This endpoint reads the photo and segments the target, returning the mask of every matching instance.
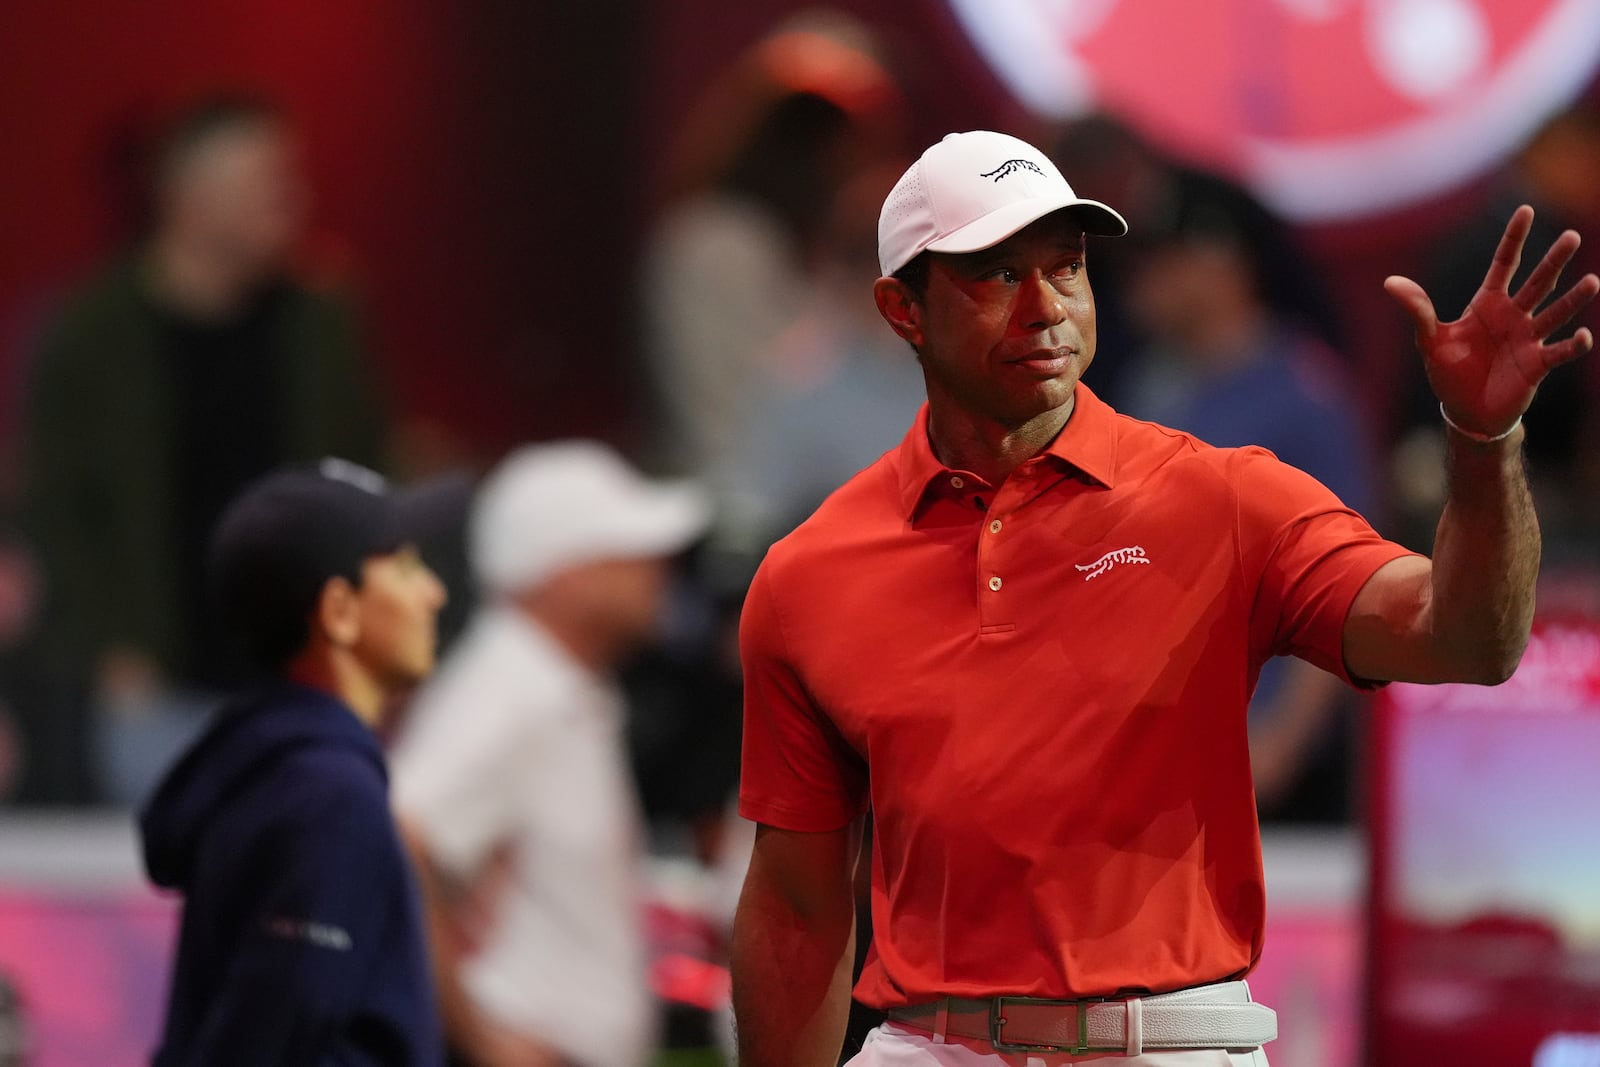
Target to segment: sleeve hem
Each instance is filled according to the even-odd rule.
[[[864,804],[859,810],[851,811],[836,809],[830,812],[804,811],[778,804],[768,803],[741,797],[738,807],[741,816],[753,822],[783,830],[799,832],[830,832],[844,828],[860,816],[865,809]]]

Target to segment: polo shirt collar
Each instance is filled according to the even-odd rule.
[[[1116,413],[1080,381],[1075,388],[1075,406],[1072,416],[1042,454],[1108,488],[1115,483],[1117,440]],[[900,502],[905,516],[913,516],[934,480],[948,476],[949,470],[934,454],[928,437],[929,409],[925,402],[898,450]]]

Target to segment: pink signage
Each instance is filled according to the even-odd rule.
[[[1178,151],[1243,176],[1284,213],[1307,221],[1351,218],[1402,206],[1470,178],[1501,160],[1550,113],[1573,98],[1592,76],[1600,53],[1600,3],[1588,0],[1150,0],[949,0],[970,38],[1017,97],[1043,116],[1068,117],[1099,108],[1121,115]]]
[[[176,925],[176,903],[145,890],[86,890],[80,893],[0,888],[0,972],[19,995],[28,1067],[130,1067],[148,1063],[157,1038],[166,995],[170,953]]]

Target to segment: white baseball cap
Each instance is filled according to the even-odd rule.
[[[1077,197],[1055,165],[1042,152],[1018,138],[988,130],[949,134],[926,150],[898,181],[884,203],[878,230],[880,268],[887,277],[926,250],[955,253],[970,252],[992,247],[1043,216],[1067,208],[1078,209],[1086,233],[1117,237],[1127,233],[1127,224],[1118,212],[1098,201]]]
[[[483,589],[493,592],[513,592],[533,588],[564,568],[601,559],[663,557],[685,550],[707,529],[711,516],[710,498],[693,482],[649,480],[606,445],[585,439],[525,446],[512,453],[491,472],[479,491],[469,523],[469,553],[473,572]]]

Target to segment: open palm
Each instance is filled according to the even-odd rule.
[[[1515,294],[1508,292],[1535,214],[1526,204],[1512,214],[1482,284],[1459,319],[1441,324],[1430,298],[1418,284],[1407,278],[1391,275],[1384,287],[1411,315],[1429,382],[1451,421],[1470,431],[1493,436],[1509,429],[1528,408],[1538,386],[1551,369],[1588,351],[1594,342],[1591,332],[1583,327],[1562,342],[1546,342],[1600,291],[1600,279],[1590,273],[1541,309],[1555,289],[1561,273],[1579,246],[1579,234],[1570,230],[1562,232]]]

